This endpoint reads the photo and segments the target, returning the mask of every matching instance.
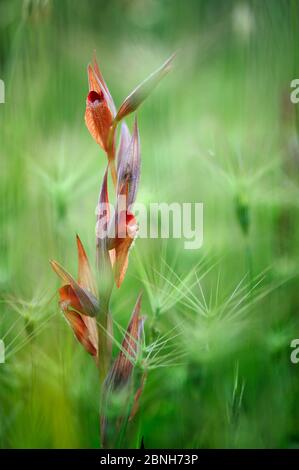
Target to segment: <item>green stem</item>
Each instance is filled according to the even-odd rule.
[[[109,346],[109,336],[107,335],[108,325],[109,307],[113,284],[113,274],[108,251],[105,240],[97,240],[97,254],[98,286],[98,295],[100,300],[99,305],[99,311],[97,316],[98,330],[98,349],[99,361],[98,365],[101,383],[103,382],[109,369],[111,352]]]
[[[109,368],[110,356],[108,352],[107,337],[106,330],[107,332],[108,314],[108,307],[105,312],[101,311],[99,315],[98,322],[99,324],[97,328],[98,332],[98,354],[99,358],[98,365],[100,381],[101,385],[103,383],[107,374]]]

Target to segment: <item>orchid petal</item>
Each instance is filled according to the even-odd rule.
[[[113,286],[113,278],[112,265],[110,259],[108,248],[108,237],[110,217],[110,210],[108,194],[108,182],[107,184],[108,166],[107,168],[104,177],[98,201],[97,212],[96,237],[97,267],[101,282],[99,284],[99,295],[102,301],[101,305],[103,306],[108,305]]]
[[[120,138],[120,142],[119,147],[117,153],[117,172],[119,172],[119,167],[124,157],[131,141],[131,135],[127,125],[124,121],[121,125]]]
[[[88,336],[88,330],[80,315],[73,311],[67,311],[66,310],[65,315],[73,330],[75,335],[78,340],[91,355],[96,356],[97,354],[97,350],[89,339]]]
[[[128,183],[126,180],[119,191],[115,213],[110,225],[110,229],[114,228],[115,236],[111,236],[111,230],[110,233],[108,246],[111,262],[113,266],[116,285],[119,288],[123,281],[127,269],[129,252],[132,244],[137,235],[138,229],[138,225],[136,219],[132,213],[128,211]]]
[[[108,192],[108,183],[107,179],[108,173],[108,166],[104,175],[104,176],[100,193],[98,201],[97,212],[96,234],[97,240],[97,263],[99,268],[101,263],[108,266],[111,271],[111,264],[109,258],[107,243],[107,239],[108,235],[110,218],[110,210]],[[103,266],[100,267],[103,269]]]
[[[172,64],[175,54],[173,54],[161,67],[154,72],[138,86],[131,93],[123,102],[119,109],[115,118],[115,121],[118,122],[126,116],[134,112],[153,90],[158,84],[163,77],[171,70]]]
[[[88,77],[89,91],[95,91],[99,94],[103,93],[102,88],[103,88],[96,78],[95,73],[91,64],[88,64],[87,71]]]
[[[128,186],[128,199],[127,204],[129,208],[135,201],[140,177],[140,140],[137,119],[135,119],[133,134],[128,146],[125,152],[123,152],[122,157],[119,162],[118,171],[118,194],[121,193],[123,187],[126,183]],[[125,138],[127,139],[127,134]]]
[[[94,356],[97,356],[98,336],[97,334],[96,319],[83,315],[81,304],[71,285],[66,285],[59,289],[60,299],[60,304],[65,316],[73,330],[76,337],[79,341],[90,354]]]
[[[97,62],[95,54],[94,53],[93,60],[93,66],[96,80],[99,85],[101,85],[101,89],[106,92],[106,98],[111,111],[114,117],[116,114],[116,110],[114,102],[107,85],[101,72]]]
[[[94,279],[92,273],[88,259],[85,250],[81,241],[78,235],[76,236],[78,255],[78,282],[80,286],[85,288],[95,295],[96,295],[96,291]]]
[[[137,234],[138,226],[135,217],[131,214],[127,214],[126,220],[127,220],[126,228],[127,234],[124,238],[115,238],[115,255],[114,274],[116,285],[119,289],[124,279],[128,264],[129,251],[134,240]]]
[[[122,343],[122,348],[117,357],[107,377],[106,384],[107,388],[117,389],[126,385],[131,376],[134,367],[134,363],[137,358],[139,344],[142,331],[142,320],[140,317],[142,294],[140,294],[137,299],[124,339]]]
[[[53,269],[59,277],[63,280],[65,284],[70,284],[70,285],[78,298],[83,310],[85,315],[93,317],[97,315],[99,308],[98,301],[93,294],[86,289],[80,286],[68,272],[56,261],[53,260],[50,262]]]
[[[106,238],[108,230],[110,218],[110,212],[108,192],[108,182],[107,178],[108,174],[108,167],[105,172],[100,192],[98,200],[97,211],[97,238],[103,240]]]
[[[88,129],[90,133],[96,142],[108,153],[108,144],[110,128],[112,124],[113,118],[112,114],[104,97],[103,92],[99,93],[94,90],[89,92],[86,102],[85,122]]]

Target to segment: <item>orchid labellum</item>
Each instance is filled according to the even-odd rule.
[[[145,381],[145,372],[134,385],[133,375],[141,345],[144,318],[140,315],[141,307],[141,295],[139,295],[119,352],[115,360],[112,360],[112,345],[116,342],[113,335],[112,318],[110,310],[110,301],[114,283],[119,288],[124,280],[128,264],[129,252],[138,233],[138,226],[133,207],[137,194],[140,175],[140,137],[136,118],[131,134],[125,122],[121,123],[119,146],[116,146],[116,132],[118,124],[125,117],[135,111],[161,79],[171,68],[173,56],[136,88],[123,102],[117,111],[111,95],[95,58],[92,65],[88,65],[88,76],[89,90],[86,101],[85,120],[88,129],[95,141],[106,153],[108,160],[108,166],[103,179],[98,202],[96,240],[96,277],[93,273],[81,240],[77,235],[78,275],[76,279],[56,261],[51,261],[52,267],[63,283],[59,291],[59,305],[75,336],[89,354],[95,358],[102,386],[101,411],[101,432],[102,444],[109,445],[109,435],[114,435],[124,418],[132,419],[138,408],[138,403]],[[131,407],[129,414],[120,410],[117,421],[108,418],[114,395],[124,392],[125,404]],[[111,214],[108,193],[108,172],[110,168],[115,190],[115,210]]]

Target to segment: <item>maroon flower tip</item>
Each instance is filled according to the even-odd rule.
[[[103,99],[103,93],[101,92],[100,94],[95,91],[91,90],[93,91],[90,91],[87,98],[89,103],[95,103],[97,101],[101,102]]]
[[[127,211],[126,219],[126,223],[129,224],[135,219],[134,215],[132,213],[128,212]]]

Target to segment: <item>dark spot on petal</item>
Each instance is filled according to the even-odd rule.
[[[126,223],[128,224],[132,222],[135,218],[133,214],[129,212],[127,212],[126,217]]]
[[[95,91],[90,91],[88,95],[88,101],[91,103],[95,103],[93,102],[100,101],[100,103],[103,99],[103,93],[101,92],[100,94]]]

